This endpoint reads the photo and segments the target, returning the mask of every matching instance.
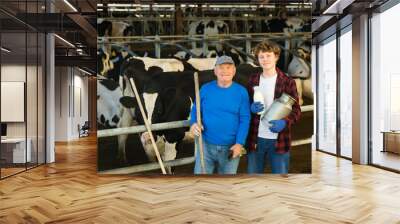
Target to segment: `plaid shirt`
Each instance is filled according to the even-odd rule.
[[[275,99],[279,98],[282,94],[284,92],[290,95],[297,100],[293,105],[291,113],[285,118],[287,125],[284,130],[279,133],[276,144],[276,152],[281,154],[285,153],[289,151],[291,147],[291,126],[299,120],[301,113],[296,85],[294,80],[283,73],[280,69],[276,68],[277,74],[277,78],[275,87],[274,98]],[[251,123],[249,134],[247,140],[247,146],[250,151],[255,151],[257,142],[258,135],[258,131],[260,120],[260,115],[252,114]],[[261,73],[251,75],[247,87],[250,98],[251,104],[253,101],[254,90],[253,87],[259,85],[260,77]]]

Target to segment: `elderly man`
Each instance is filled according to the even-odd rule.
[[[232,80],[237,70],[231,57],[225,56],[217,57],[214,72],[218,79],[205,84],[200,88],[200,98],[202,122],[203,127],[199,127],[196,122],[196,106],[194,105],[191,112],[190,129],[193,134],[197,137],[202,131],[204,138],[203,144],[205,169],[206,174],[212,174],[215,170],[220,174],[236,174],[240,158],[241,150],[246,141],[250,123],[250,110],[249,97],[245,88]],[[194,174],[201,174],[202,170],[199,151],[197,149]]]

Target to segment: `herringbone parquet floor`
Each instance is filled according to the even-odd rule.
[[[183,178],[171,177],[156,178],[152,177],[102,176],[96,174],[96,139],[92,137],[80,141],[57,145],[56,163],[40,167],[7,179],[0,181],[0,223],[175,223],[308,223],[370,223],[375,224],[400,223],[400,175],[368,166],[351,165],[351,162],[318,152],[313,152],[313,175],[291,175],[287,178],[273,175],[229,177],[187,177]]]

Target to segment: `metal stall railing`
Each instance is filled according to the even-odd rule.
[[[116,37],[102,37],[98,38],[99,46],[105,46],[118,44],[119,45],[152,43],[154,46],[154,54],[156,58],[160,58],[161,56],[162,47],[170,45],[174,45],[178,48],[190,54],[191,50],[182,45],[184,43],[195,43],[200,42],[205,50],[204,54],[207,54],[208,46],[211,44],[219,44],[228,46],[234,49],[243,55],[245,55],[248,62],[254,60],[254,55],[251,54],[252,48],[252,42],[261,42],[267,40],[273,40],[277,42],[279,40],[284,40],[284,47],[278,43],[282,50],[285,58],[285,68],[287,68],[290,54],[300,58],[297,51],[292,48],[297,43],[309,40],[311,37],[311,33],[307,32],[297,32],[295,33],[254,33],[232,34],[204,35],[176,35],[168,36],[160,35],[142,37],[144,36]],[[231,41],[242,41],[244,44],[244,50],[239,49],[238,47],[228,42]],[[311,67],[310,63],[307,60],[306,64]],[[191,57],[196,57],[193,53]]]
[[[143,164],[120,168],[107,170],[103,171],[99,171],[100,174],[130,174],[160,169],[159,163],[155,162],[153,163]],[[137,126],[118,128],[102,130],[97,131],[97,137],[102,138],[121,135],[128,134],[132,134],[139,133],[147,131],[145,124]],[[154,131],[170,129],[186,127],[189,127],[189,120],[184,120],[182,121],[178,121],[153,124],[150,126],[152,131]],[[195,161],[194,156],[168,161],[162,161],[167,166],[180,166],[190,164]],[[309,144],[312,142],[311,138],[305,138],[307,139],[293,140],[292,142],[292,146],[296,146],[300,145]],[[315,110],[313,105],[301,106],[301,112],[309,112]]]

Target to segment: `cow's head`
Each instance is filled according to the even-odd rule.
[[[146,79],[147,72],[145,69],[145,65],[143,61],[135,58],[129,58],[122,63],[121,68],[121,74],[124,79],[124,89],[127,87],[126,83],[131,77],[134,80],[139,92],[143,91],[143,86]]]
[[[102,80],[98,80],[97,105],[97,120],[100,128],[113,128],[117,127],[118,123],[120,122],[121,110],[121,106],[118,102],[118,98],[121,97],[121,90],[115,81],[107,79]]]
[[[288,74],[293,77],[296,78],[308,78],[311,74],[311,67],[309,61],[302,57],[297,56],[293,55],[293,57],[288,67]],[[302,56],[304,55],[299,54]]]
[[[309,46],[307,45],[301,45],[297,50],[298,55],[303,59],[307,61],[310,61],[311,57],[311,51]]]
[[[288,31],[291,32],[296,32],[301,31],[304,25],[304,20],[300,18],[296,17],[289,17],[288,19],[287,17],[286,23],[288,27]]]

